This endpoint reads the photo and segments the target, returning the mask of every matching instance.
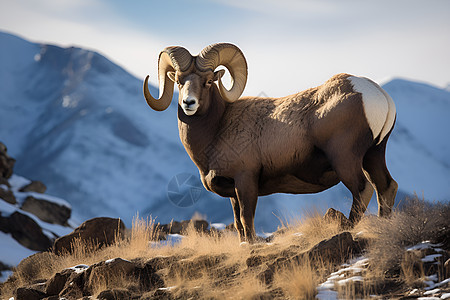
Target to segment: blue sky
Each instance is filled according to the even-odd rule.
[[[123,67],[139,78],[149,74],[152,82],[157,83],[157,59],[159,51],[170,45],[183,45],[194,55],[209,44],[217,42],[231,42],[237,44],[247,57],[249,68],[249,77],[245,95],[256,95],[263,91],[270,96],[283,96],[320,84],[334,74],[344,72],[369,77],[379,82],[394,77],[401,77],[431,83],[443,87],[450,83],[450,0],[374,0],[316,0],[312,1],[294,0],[176,0],[154,1],[135,0],[131,1],[105,0],[0,0],[0,29],[37,42],[52,43],[64,46],[74,45],[98,51]]]

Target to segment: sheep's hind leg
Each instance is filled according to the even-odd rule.
[[[366,210],[374,191],[373,187],[367,179],[363,171],[361,159],[354,157],[348,157],[342,156],[334,159],[332,163],[335,171],[342,182],[350,191],[352,193],[353,199],[352,207],[350,212],[349,219],[350,223],[354,225],[359,222]]]
[[[386,137],[385,140],[380,144],[370,149],[369,150],[364,157],[363,162],[363,166],[367,173],[368,178],[375,189],[377,195],[378,207],[378,215],[382,217],[390,216],[395,201],[395,197],[398,189],[398,184],[391,176],[387,168],[385,158],[385,151],[387,139]]]
[[[240,219],[241,214],[240,213],[240,208],[237,197],[231,197],[230,200],[233,209],[234,217],[234,225],[236,229],[239,234],[240,240],[243,241],[245,240],[244,229]]]

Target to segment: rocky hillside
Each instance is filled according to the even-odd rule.
[[[54,250],[35,254],[22,261],[7,282],[0,285],[2,299],[96,299],[352,299],[370,298],[383,299],[450,299],[450,251],[449,230],[450,207],[447,203],[430,205],[416,199],[408,202],[389,219],[367,216],[351,231],[341,231],[342,215],[332,211],[323,216],[315,216],[283,228],[253,245],[239,243],[237,234],[229,229],[204,228],[203,222],[176,223],[161,227],[149,220],[136,219],[130,231],[125,230],[120,220],[93,219],[84,223],[71,234],[56,241]],[[183,235],[168,233],[178,227]]]
[[[0,271],[2,274],[1,278],[5,279],[9,272],[4,272],[15,266],[24,258],[38,251],[45,251],[51,248],[55,239],[68,233],[73,230],[71,219],[71,205],[62,199],[45,194],[46,187],[41,181],[32,181],[14,174],[13,168],[16,161],[8,155],[6,146],[0,142]]]
[[[155,224],[153,220],[135,218],[131,229],[127,229],[121,220],[107,217],[96,218],[86,221],[72,231],[69,205],[63,200],[45,194],[45,185],[38,181],[31,181],[13,174],[15,160],[8,155],[6,147],[0,143],[0,215],[1,245],[0,266],[4,283],[0,283],[0,298],[20,300],[45,299],[164,299],[219,299],[226,298],[249,299],[347,299],[352,298],[423,299],[450,299],[450,204],[431,204],[411,198],[387,220],[368,215],[352,231],[341,230],[347,219],[341,212],[330,209],[325,216],[316,215],[283,227],[252,245],[240,243],[232,225],[210,224],[204,220],[196,219],[179,222],[173,221],[165,225]]]

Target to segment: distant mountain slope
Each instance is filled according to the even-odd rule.
[[[399,79],[395,79],[382,86],[394,99],[397,109],[397,123],[388,145],[387,160],[393,174],[398,181],[401,188],[409,192],[416,192],[420,196],[424,195],[427,200],[450,200],[450,140],[448,131],[450,127],[450,92],[422,83]]]
[[[0,139],[7,145],[12,156],[17,158],[16,172],[31,179],[37,178],[46,184],[50,193],[68,200],[73,208],[73,216],[81,221],[96,216],[121,217],[128,225],[137,211],[142,215],[150,214],[162,222],[189,218],[196,212],[207,215],[209,222],[232,222],[232,214],[229,202],[203,190],[200,200],[190,207],[180,208],[169,202],[167,194],[168,183],[176,174],[185,173],[199,175],[179,141],[176,116],[176,100],[166,112],[158,113],[148,108],[142,96],[142,82],[98,53],[77,48],[61,48],[56,46],[35,44],[5,33],[0,33]],[[426,85],[394,79],[384,86],[398,104],[398,118],[393,137],[388,145],[388,163],[393,176],[400,182],[401,195],[424,191],[426,197],[432,199],[449,199],[450,194],[448,180],[450,173],[448,156],[449,140],[438,137],[449,126],[436,130],[435,126],[447,125],[445,117],[448,112],[449,93]],[[341,184],[328,191],[313,195],[275,195],[261,198],[257,208],[256,227],[260,230],[272,231],[279,223],[277,217],[297,215],[304,209],[335,207],[348,214],[351,203],[350,194]],[[156,87],[151,87],[152,95],[158,95]],[[376,208],[376,201],[372,201],[371,208]]]

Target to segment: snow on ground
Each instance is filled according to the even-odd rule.
[[[330,274],[325,282],[318,285],[316,298],[323,300],[335,300],[340,299],[337,290],[337,286],[342,286],[350,282],[364,282],[364,277],[363,273],[369,264],[369,259],[362,256],[351,261],[347,264],[343,264],[339,270]],[[450,284],[450,278],[448,278],[439,282],[437,273],[424,277],[423,282],[426,286],[420,289],[416,288],[410,291],[409,294],[412,297],[416,295],[422,295],[425,297],[418,297],[418,299],[450,299],[450,293],[442,293],[440,288]],[[406,248],[407,251],[423,250],[428,249],[432,249],[437,252],[441,252],[444,251],[440,248],[441,244],[433,244],[428,241],[424,241],[411,247]],[[436,258],[441,257],[441,254],[431,254],[426,256],[421,260],[424,262],[433,262]]]
[[[369,259],[362,256],[355,259],[348,264],[343,264],[342,266],[343,268],[335,272],[331,273],[325,282],[321,284],[317,287],[318,294],[316,296],[317,299],[324,300],[330,300],[339,299],[338,293],[335,289],[337,285],[344,285],[351,282],[362,282],[363,278],[361,275],[367,265],[368,265]],[[351,277],[345,276],[352,273]]]
[[[61,225],[48,223],[41,220],[31,213],[21,210],[18,206],[8,203],[4,201],[0,201],[0,212],[3,217],[6,217],[17,211],[18,212],[31,218],[43,229],[44,233],[52,233],[47,235],[52,239],[56,236],[62,236],[68,234],[73,231],[73,227],[66,227]],[[69,219],[69,222],[74,222]]]
[[[31,250],[23,246],[19,243],[9,234],[3,233],[5,232],[0,231],[0,244],[1,254],[0,261],[9,266],[16,266],[24,258],[36,253],[36,251]]]

